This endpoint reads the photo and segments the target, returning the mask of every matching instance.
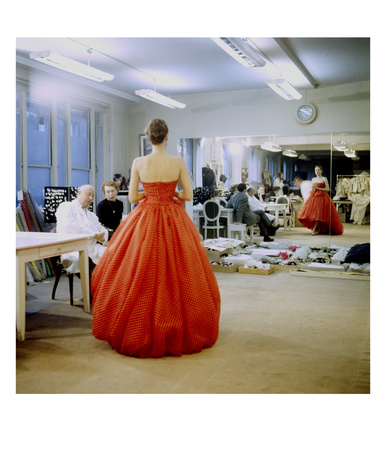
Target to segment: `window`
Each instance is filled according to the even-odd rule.
[[[26,87],[18,85],[16,95],[16,192],[20,190],[29,190],[39,206],[44,206],[44,186],[73,186],[77,187],[83,184],[95,184],[96,196],[95,202],[101,194],[100,189],[103,179],[103,154],[105,146],[104,135],[104,107],[97,111],[93,106],[72,105],[70,100],[65,100],[57,103],[55,99],[40,98],[30,95]]]
[[[43,204],[44,186],[51,186],[51,159],[50,138],[49,105],[47,102],[29,98],[27,98],[26,105],[27,139],[27,171],[28,189],[38,204]]]
[[[21,165],[21,123],[20,100],[20,96],[18,92],[16,94],[16,193],[21,189],[22,166]]]
[[[191,176],[193,176],[193,143],[194,139],[184,139],[184,159],[187,169]]]
[[[76,187],[86,184],[90,184],[90,163],[89,140],[89,114],[87,110],[71,109],[71,164],[72,170],[71,177],[72,185]]]
[[[227,178],[226,182],[224,183],[224,187],[229,188],[231,184],[232,180],[232,162],[231,153],[230,155],[229,147],[225,145],[223,145],[223,160],[224,174]]]
[[[61,104],[57,106],[57,154],[58,176],[58,186],[67,186],[67,155],[66,151],[67,145],[67,133],[65,115],[65,105]]]
[[[95,166],[95,174],[96,186],[100,187],[103,183],[102,162],[103,138],[103,112],[95,112],[95,145],[96,149]],[[102,200],[102,193],[100,189],[96,189],[95,198],[95,202],[97,203]]]

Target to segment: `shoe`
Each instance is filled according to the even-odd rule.
[[[271,242],[275,240],[269,237],[270,236],[265,236],[263,240],[265,242]]]
[[[274,236],[276,233],[277,228],[273,226],[269,226],[267,229],[267,232],[269,236]]]

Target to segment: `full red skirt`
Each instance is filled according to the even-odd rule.
[[[106,250],[94,270],[91,281],[91,291],[93,298],[93,335],[98,339],[105,340],[119,353],[141,357],[160,357],[168,355],[178,356],[198,352],[204,348],[213,346],[218,338],[220,309],[220,295],[216,280],[197,229],[185,210],[182,202],[173,198],[177,181],[171,182],[143,183],[146,196],[121,224],[114,234]]]
[[[339,235],[343,234],[344,228],[334,204],[327,192],[318,190],[312,190],[309,196],[300,211],[297,217],[300,222],[306,227],[312,230],[316,221],[320,221],[320,233],[329,233],[330,227],[331,227],[331,234]],[[324,183],[315,183],[319,187],[325,187]]]

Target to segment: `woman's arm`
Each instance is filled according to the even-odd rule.
[[[319,190],[327,192],[329,192],[329,190],[330,190],[328,181],[326,177],[323,177],[323,182],[324,180],[325,187],[323,188],[317,186],[313,186],[313,187],[315,190]]]
[[[186,167],[184,160],[181,158],[179,158],[180,172],[179,179],[182,185],[182,190],[178,191],[176,191],[176,197],[181,200],[187,201],[191,201],[193,197],[193,193],[190,180],[189,174]]]
[[[144,198],[145,198],[145,193],[143,192],[138,192],[138,186],[140,178],[139,177],[138,167],[138,163],[141,158],[136,158],[133,162],[132,168],[131,171],[131,177],[129,191],[129,199],[130,203],[134,203],[138,202]]]

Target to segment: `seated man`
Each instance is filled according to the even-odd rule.
[[[255,188],[251,186],[247,189],[248,199],[248,200],[251,210],[254,212],[258,211],[262,211],[265,212],[266,206],[264,206],[262,202],[255,196],[256,192]],[[275,218],[275,216],[271,214],[267,213],[266,214],[272,225],[272,223]],[[264,187],[260,187],[258,191],[263,190],[265,191]]]
[[[82,234],[88,234],[91,236],[88,242],[88,251],[89,257],[96,265],[106,248],[103,244],[108,240],[108,230],[102,226],[95,214],[87,209],[94,199],[95,191],[91,185],[83,185],[78,188],[77,198],[70,202],[64,202],[60,204],[56,212],[57,224],[56,231],[59,233]],[[61,261],[67,273],[79,273],[79,252],[72,252],[61,255]]]
[[[227,203],[226,208],[234,208],[236,216],[236,220],[235,224],[245,223],[246,225],[251,226],[257,223],[263,236],[264,236],[264,241],[269,242],[274,241],[268,235],[267,229],[270,225],[270,221],[262,210],[260,214],[252,212],[248,202],[248,197],[246,193],[246,186],[244,183],[240,183],[237,187],[238,192],[232,196]]]

